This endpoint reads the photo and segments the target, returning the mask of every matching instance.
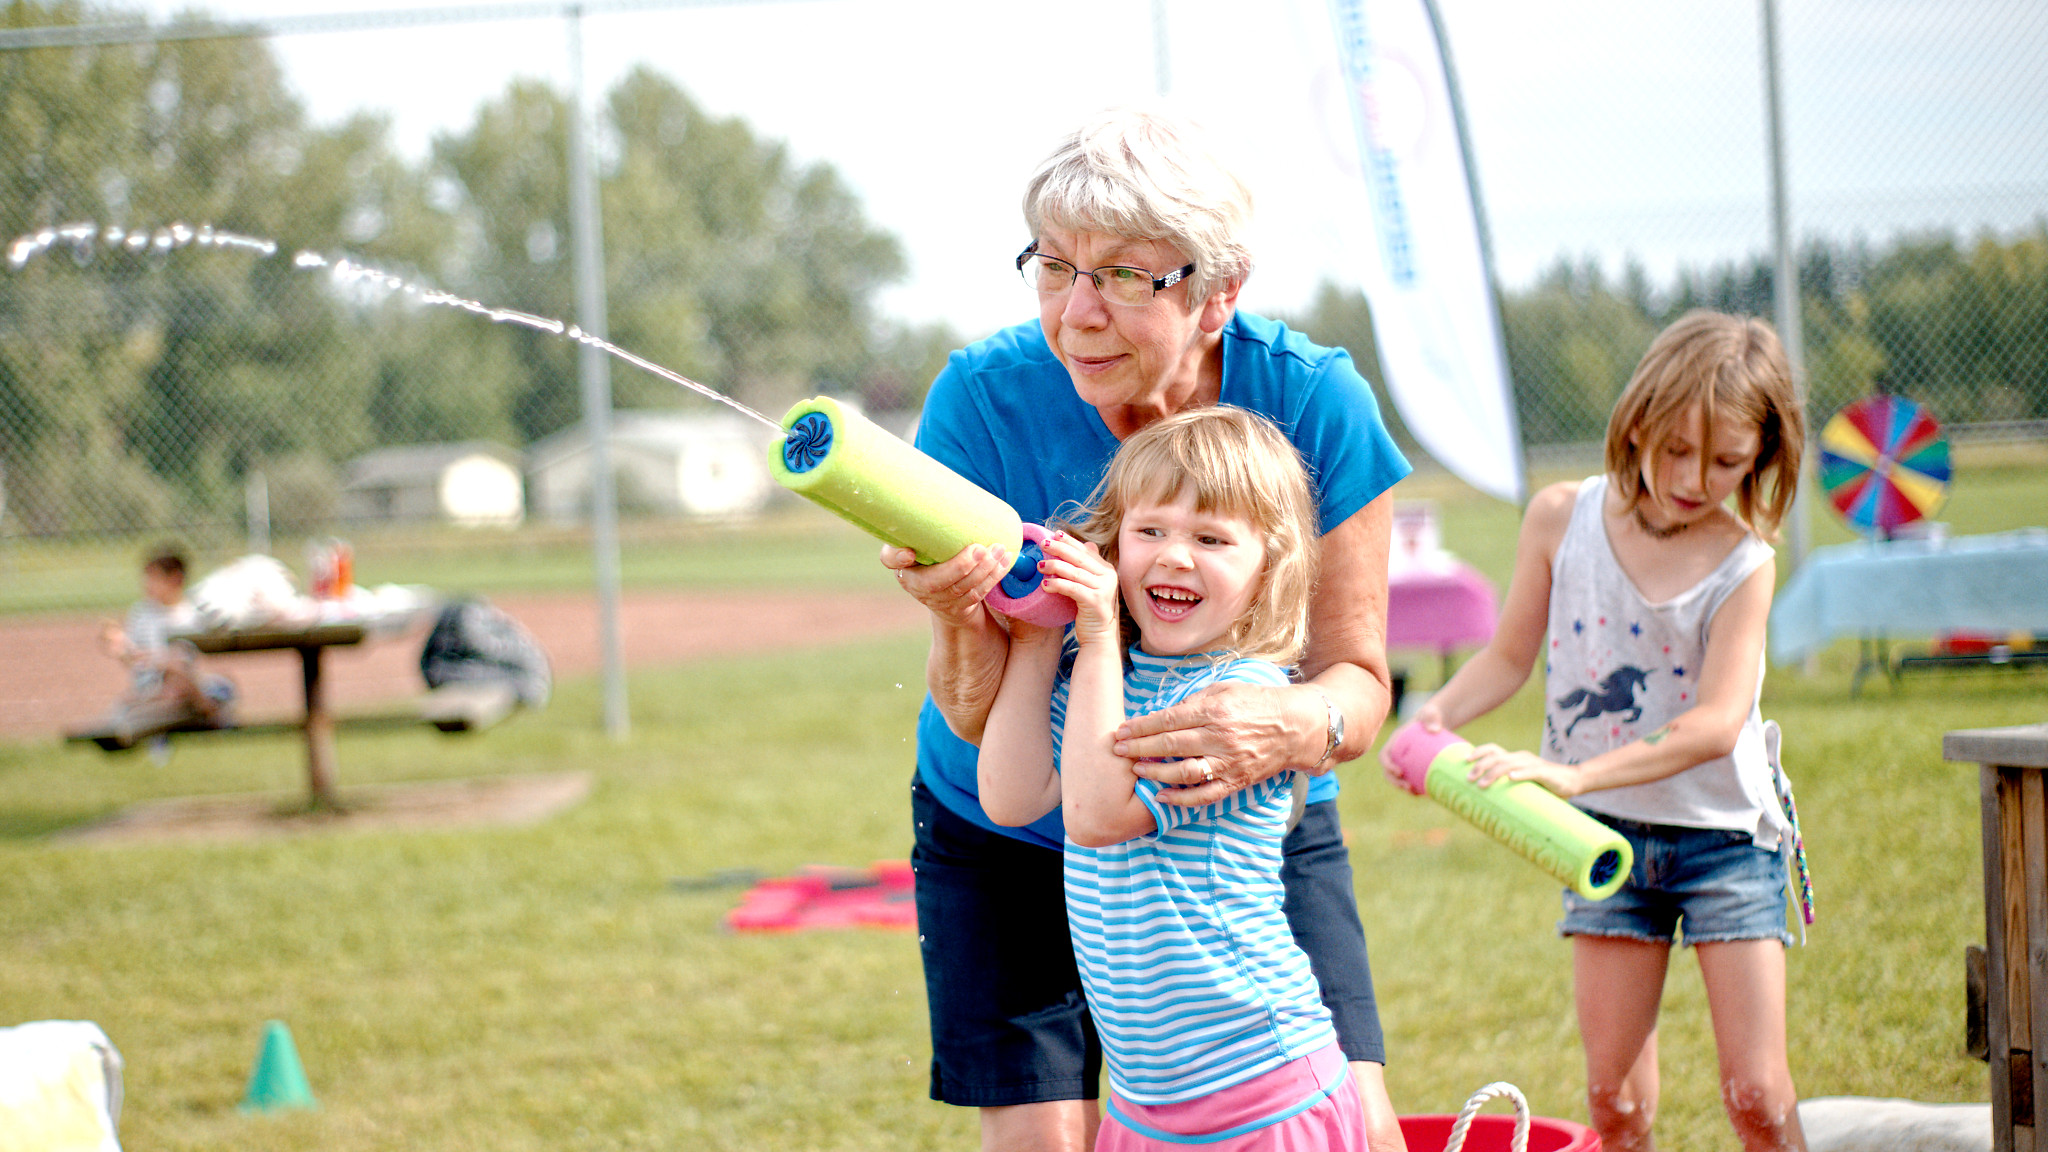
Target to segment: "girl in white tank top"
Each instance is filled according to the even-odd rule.
[[[1775,580],[1774,556],[1766,541],[1792,500],[1805,426],[1776,334],[1760,320],[1694,311],[1656,337],[1617,404],[1606,434],[1606,475],[1540,490],[1525,510],[1512,581],[1493,639],[1419,710],[1416,721],[1433,730],[1457,727],[1494,709],[1517,691],[1542,659],[1546,704],[1545,732],[1538,751],[1478,747],[1470,778],[1483,786],[1501,778],[1535,781],[1619,828],[1637,847],[1637,864],[1623,890],[1597,905],[1566,894],[1580,1027],[1587,1062],[1589,1111],[1606,1149],[1647,1148],[1659,1090],[1654,1045],[1659,1002],[1673,939],[1695,945],[1714,1013],[1734,1034],[1715,1036],[1723,1073],[1717,1089],[1738,1135],[1748,1149],[1804,1148],[1784,1043],[1784,869],[1775,852],[1795,832],[1773,788],[1772,727],[1759,718],[1765,625]]]

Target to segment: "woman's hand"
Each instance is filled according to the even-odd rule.
[[[1000,549],[978,544],[967,547],[951,559],[930,565],[919,565],[914,550],[884,544],[879,555],[883,566],[893,571],[901,587],[943,623],[963,628],[980,623],[984,612],[983,601],[1008,571],[1008,564]]]
[[[1559,796],[1568,799],[1585,791],[1579,767],[1546,761],[1532,753],[1524,751],[1509,751],[1494,743],[1475,747],[1467,780],[1483,789],[1499,779],[1534,781]]]
[[[1321,693],[1310,688],[1224,684],[1207,689],[1176,706],[1126,720],[1116,733],[1112,752],[1136,760],[1135,773],[1168,786],[1157,795],[1160,801],[1190,808],[1210,804],[1290,767],[1312,764],[1316,756],[1301,757],[1305,729],[1312,725],[1318,753],[1323,745],[1328,711]]]
[[[901,587],[933,615],[933,641],[926,661],[926,690],[951,731],[961,739],[978,745],[987,716],[1002,681],[1010,641],[1002,620],[982,602],[1008,569],[997,549],[972,545],[947,561],[920,567],[912,549],[883,545],[880,562],[893,572]]]
[[[1044,557],[1038,565],[1044,590],[1072,598],[1077,610],[1074,626],[1077,642],[1085,646],[1102,643],[1120,645],[1120,588],[1116,570],[1101,554],[1096,545],[1059,531],[1041,542]]]

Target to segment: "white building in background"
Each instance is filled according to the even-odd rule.
[[[494,443],[475,441],[459,443],[404,446],[371,451],[350,461],[336,511],[344,521],[440,521],[465,526],[513,527],[524,521],[525,498],[517,451]]]
[[[620,509],[627,512],[651,512],[706,518],[745,517],[760,511],[777,489],[767,467],[768,430],[736,414],[643,410],[614,412],[610,445]],[[591,442],[584,426],[579,423],[534,443],[527,452],[527,481],[535,514],[551,521],[574,521],[586,518],[589,509]]]

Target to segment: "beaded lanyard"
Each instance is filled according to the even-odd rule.
[[[1781,731],[1775,721],[1767,721],[1764,726],[1765,743],[1768,759],[1772,769],[1775,789],[1780,803],[1791,825],[1790,835],[1802,921],[1800,942],[1805,943],[1805,926],[1814,923],[1815,915],[1812,887],[1797,810],[1790,781],[1780,762]]]

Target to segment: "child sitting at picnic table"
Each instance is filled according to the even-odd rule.
[[[101,631],[101,646],[107,654],[122,662],[131,671],[128,691],[114,707],[115,720],[136,726],[167,727],[189,721],[217,727],[228,725],[236,688],[225,676],[197,671],[197,652],[189,642],[171,639],[175,634],[196,629],[199,617],[185,594],[187,563],[180,549],[168,545],[155,550],[142,565],[141,584],[144,596],[129,609],[125,623],[106,620]]]

